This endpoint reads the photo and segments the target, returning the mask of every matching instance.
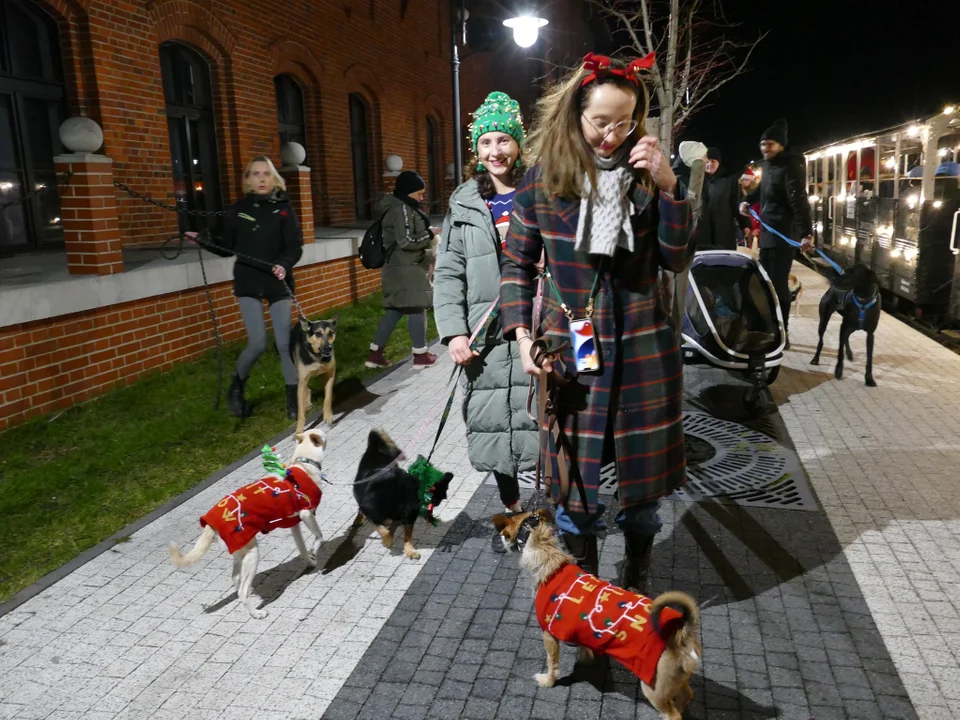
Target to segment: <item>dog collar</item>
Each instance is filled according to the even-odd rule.
[[[292,464],[305,464],[312,465],[320,471],[321,477],[324,481],[328,482],[322,470],[322,465],[314,460],[309,458],[303,457],[296,457]]]
[[[865,324],[866,311],[876,304],[879,297],[879,294],[874,295],[870,301],[866,303],[861,302],[853,290],[851,290],[849,294],[852,301],[859,311],[858,322],[860,328],[862,329]]]

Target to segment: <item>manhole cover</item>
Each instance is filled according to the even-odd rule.
[[[747,506],[815,511],[819,509],[797,456],[769,436],[734,422],[713,417],[705,413],[687,412],[683,414],[687,449],[690,454],[687,486],[676,494],[679,499],[690,501],[713,499],[721,502]],[[600,495],[612,495],[616,489],[616,469],[613,463],[601,469]],[[519,479],[521,489],[532,489],[534,485],[534,472],[521,472]],[[491,474],[484,482],[496,484]]]

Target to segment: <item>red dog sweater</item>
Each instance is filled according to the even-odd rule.
[[[273,474],[241,488],[225,497],[199,520],[202,527],[210,526],[217,532],[226,544],[230,554],[243,547],[259,533],[266,534],[278,528],[290,528],[300,523],[299,512],[306,509],[315,509],[319,504],[322,492],[305,471],[295,466],[287,470],[286,477],[281,479]]]
[[[584,646],[598,653],[613,657],[648,685],[653,686],[658,662],[666,647],[666,641],[672,634],[683,614],[671,608],[665,608],[660,612],[660,632],[654,629],[649,612],[652,601],[647,597],[630,592],[588,574],[575,565],[569,564],[564,566],[538,589],[535,600],[535,607],[540,627],[559,640]]]

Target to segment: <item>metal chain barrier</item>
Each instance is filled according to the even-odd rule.
[[[70,170],[64,173],[57,174],[57,178],[64,177],[64,182],[55,182],[51,185],[41,185],[32,191],[23,194],[10,201],[0,203],[0,213],[5,212],[8,208],[26,203],[34,197],[39,195],[52,189],[60,189],[64,188],[68,185],[73,174]]]

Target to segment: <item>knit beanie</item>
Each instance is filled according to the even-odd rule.
[[[787,146],[787,122],[783,119],[778,119],[774,124],[765,130],[761,137],[761,142],[765,140],[772,140],[777,142],[785,147]]]
[[[484,134],[490,132],[502,132],[511,136],[522,146],[525,136],[522,117],[518,103],[503,92],[496,91],[489,94],[484,102],[473,114],[474,122],[470,125],[471,143],[476,154],[480,137]]]
[[[416,171],[406,170],[397,175],[393,195],[399,199],[404,199],[411,194],[419,191],[425,189],[425,183]]]
[[[722,155],[720,149],[716,147],[709,147],[706,154],[707,159],[722,163]]]

